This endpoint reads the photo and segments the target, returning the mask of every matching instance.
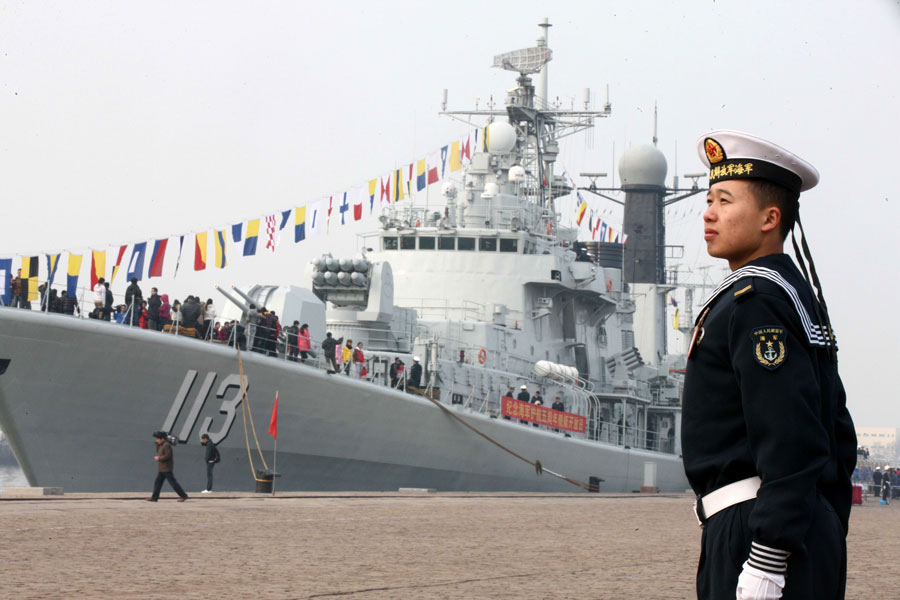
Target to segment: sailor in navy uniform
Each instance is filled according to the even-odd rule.
[[[851,477],[856,463],[856,436],[837,369],[837,351],[820,285],[804,238],[802,255],[795,235],[792,240],[803,274],[782,249],[787,235],[799,222],[799,194],[818,183],[818,171],[797,156],[765,140],[734,131],[714,131],[697,141],[701,158],[710,168],[710,188],[704,220],[704,235],[710,256],[726,259],[732,271],[713,292],[698,314],[688,359],[683,399],[683,457],[686,474],[698,498],[697,515],[703,527],[697,582],[699,599],[843,599],[846,576],[846,539],[851,502]]]

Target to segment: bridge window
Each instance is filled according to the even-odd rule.
[[[419,250],[435,250],[435,237],[419,237]]]
[[[494,238],[479,238],[479,251],[497,251],[497,240]]]
[[[400,239],[400,246],[401,250],[415,250],[416,246],[416,240],[415,236],[402,236]]]
[[[383,250],[398,250],[398,237],[383,237]]]
[[[460,251],[475,251],[475,238],[467,237],[459,237],[458,240],[457,249]]]
[[[437,239],[439,243],[438,248],[440,250],[455,250],[455,237],[441,237]]]
[[[517,239],[500,239],[499,244],[500,252],[517,252]]]

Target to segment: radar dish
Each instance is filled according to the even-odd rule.
[[[493,67],[498,67],[523,74],[529,74],[538,73],[541,69],[552,57],[552,50],[546,47],[533,47],[513,51],[498,55],[494,57]]]

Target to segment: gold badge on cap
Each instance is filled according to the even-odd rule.
[[[782,327],[760,327],[752,331],[750,337],[754,344],[754,357],[757,363],[766,369],[773,370],[782,365],[786,357],[786,333]]]
[[[706,138],[704,142],[706,155],[711,165],[712,164],[716,164],[726,159],[725,153],[721,145],[715,140],[711,138]]]

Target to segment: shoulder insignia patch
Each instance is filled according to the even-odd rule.
[[[767,326],[755,329],[751,332],[750,336],[753,343],[753,350],[754,358],[759,365],[770,370],[775,370],[783,364],[786,358],[786,340],[787,334],[784,328],[776,326]]]

